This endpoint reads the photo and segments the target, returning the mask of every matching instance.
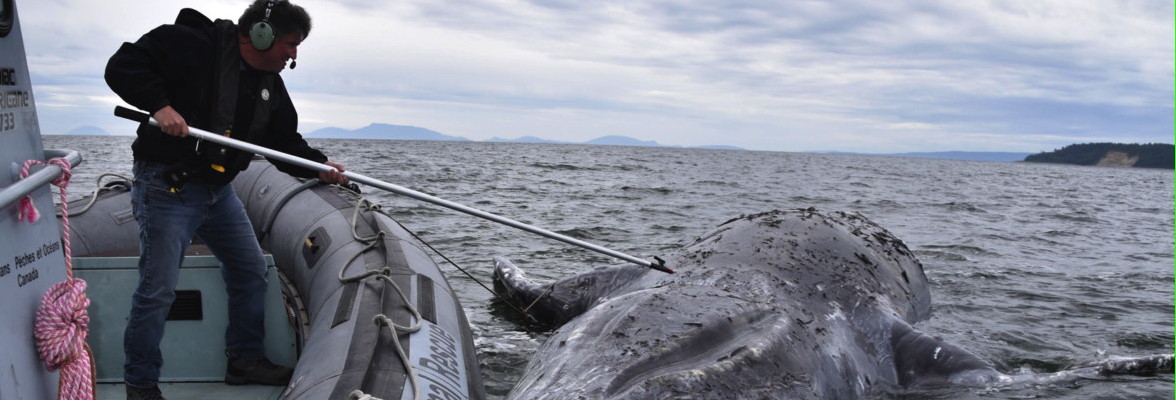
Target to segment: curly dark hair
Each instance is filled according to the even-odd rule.
[[[265,18],[265,13],[268,3],[272,2],[271,11],[268,21],[273,27],[277,36],[292,32],[300,32],[303,39],[309,35],[311,28],[311,19],[308,13],[302,7],[283,0],[255,0],[244,12],[238,20],[238,30],[241,35],[248,36],[250,29],[254,23],[261,21]]]

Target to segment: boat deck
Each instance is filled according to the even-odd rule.
[[[238,386],[232,386],[216,382],[178,382],[174,383],[161,383],[160,387],[165,397],[170,400],[221,399],[246,400],[275,400],[280,398],[285,387],[252,385]],[[97,386],[97,400],[121,400],[125,398],[125,386],[120,383],[102,383]]]
[[[174,400],[214,399],[230,400],[279,400],[287,387],[254,385],[229,386],[223,382],[226,360],[223,352],[227,302],[222,274],[217,260],[202,246],[191,246],[180,269],[181,278],[177,288],[177,294],[200,292],[198,296],[178,296],[167,322],[168,330],[161,344],[165,359],[161,375],[160,387],[165,397]],[[122,382],[123,332],[132,292],[137,281],[137,257],[120,254],[111,254],[101,257],[75,257],[75,274],[89,283],[87,291],[92,301],[89,311],[91,319],[88,341],[96,358],[98,384],[96,390],[98,400],[121,400],[125,398],[125,386]],[[278,275],[271,256],[266,255],[270,267],[266,300],[266,339],[267,355],[276,363],[292,366],[297,361],[293,333],[286,316]]]

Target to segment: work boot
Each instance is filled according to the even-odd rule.
[[[147,388],[142,388],[126,385],[126,400],[166,400],[162,395],[158,386],[154,386]]]
[[[225,383],[231,385],[242,385],[251,383],[264,385],[279,386],[287,385],[292,376],[293,369],[287,367],[274,364],[264,357],[259,359],[246,359],[233,357],[228,359],[225,379]]]

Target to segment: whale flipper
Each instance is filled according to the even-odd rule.
[[[900,385],[904,387],[929,387],[960,384],[967,385],[978,385],[995,381],[1004,376],[988,362],[976,355],[956,345],[918,330],[904,321],[895,319],[891,329],[891,344],[893,349],[895,370]]]
[[[495,257],[494,281],[495,291],[506,296],[535,320],[540,323],[555,326],[559,326],[583,313],[611,293],[627,286],[648,272],[648,268],[626,265],[619,266],[601,267],[551,283],[542,284],[534,281],[527,277],[524,271],[503,257]]]

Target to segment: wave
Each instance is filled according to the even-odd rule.
[[[532,162],[527,166],[539,169],[561,171],[591,171],[595,169],[586,167],[563,163]]]
[[[624,234],[629,234],[629,231],[621,229],[597,226],[599,227],[575,228],[556,231],[556,233],[583,240],[589,240],[603,238],[608,238],[611,240],[617,240],[615,235]]]
[[[1084,212],[1076,212],[1074,213],[1064,214],[1062,213],[1046,214],[1045,217],[1055,219],[1073,222],[1099,224],[1106,222],[1090,215]]]
[[[987,211],[980,207],[967,202],[957,202],[953,201],[951,202],[934,204],[935,207],[943,208],[955,212],[987,213]]]
[[[1114,342],[1118,345],[1127,348],[1157,352],[1169,349],[1174,340],[1174,336],[1168,332],[1124,332],[1121,337],[1117,338]]]
[[[715,186],[731,188],[738,188],[742,186],[736,181],[728,181],[706,180],[695,181],[695,185],[704,186]]]
[[[920,246],[920,250],[942,251],[947,252],[961,253],[973,255],[994,256],[999,256],[1000,254],[977,246],[965,245],[926,245]]]
[[[644,194],[663,195],[668,195],[674,192],[674,190],[669,188],[661,187],[642,187],[626,186],[622,186],[620,190],[629,194]]]

